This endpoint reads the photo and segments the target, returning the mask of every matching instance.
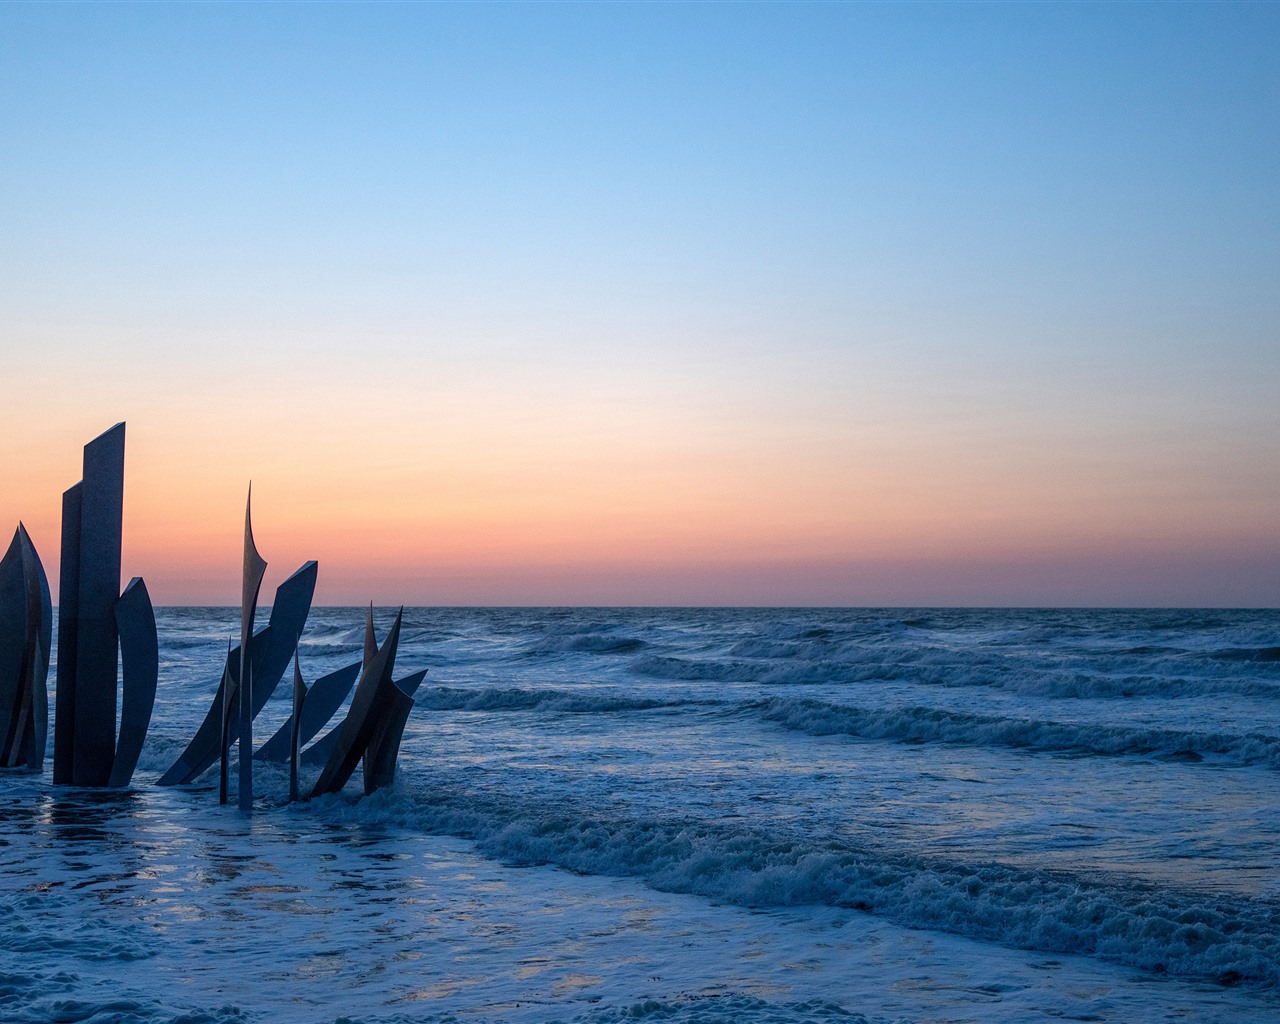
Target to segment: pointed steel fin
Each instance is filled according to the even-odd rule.
[[[311,792],[312,797],[325,793],[337,792],[346,784],[368,745],[379,716],[378,706],[388,699],[387,690],[394,689],[391,679],[402,623],[403,608],[396,618],[386,640],[373,660],[363,673],[331,754]]]
[[[367,668],[376,656],[378,651],[373,622],[373,606],[371,602],[368,608],[364,641],[362,668]]]
[[[0,765],[9,766],[21,739],[24,696],[31,634],[27,593],[24,577],[20,532],[16,530],[0,565]]]
[[[364,791],[367,796],[380,788],[390,786],[394,781],[398,753],[409,715],[414,705],[413,695],[425,677],[427,670],[421,670],[394,683],[380,708],[381,713],[363,758]]]
[[[324,728],[350,692],[359,674],[361,666],[360,662],[356,662],[318,679],[310,686],[306,695],[300,721],[299,744],[304,747]],[[286,720],[274,735],[255,752],[255,759],[269,762],[284,763],[288,760],[291,722]],[[303,756],[304,763],[316,763]]]

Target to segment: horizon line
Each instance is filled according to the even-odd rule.
[[[414,604],[393,602],[385,604],[368,602],[356,604],[312,604],[313,609],[340,610],[373,608],[379,610],[402,608],[406,610],[432,609],[445,610],[653,610],[668,611],[692,610],[791,611],[890,611],[913,610],[944,611],[1268,611],[1280,611],[1280,605],[1171,605],[1125,604],[1096,605],[1084,604],[807,604],[532,604]],[[239,604],[157,604],[155,609],[199,609],[239,611]],[[258,603],[259,610],[269,609],[273,605]]]

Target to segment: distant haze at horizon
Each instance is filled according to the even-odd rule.
[[[144,575],[157,605],[236,603],[245,489],[253,479],[255,537],[270,565],[263,597],[307,558],[320,561],[317,603],[395,605],[1277,606],[1280,602],[1280,132],[1280,12],[1274,4],[1272,5],[6,5],[0,8],[0,126],[7,152],[0,169],[0,354],[8,387],[0,411],[0,530],[26,522],[56,593],[61,492],[79,479],[82,445],[120,419],[127,425],[124,575]]]

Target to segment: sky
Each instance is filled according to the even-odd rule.
[[[83,444],[118,421],[127,422],[124,576],[143,575],[157,604],[237,604],[245,493],[252,480],[255,540],[269,566],[264,596],[307,558],[319,559],[318,604],[1280,606],[1280,4],[886,3],[0,4],[0,437],[0,530],[26,523],[56,591],[62,491],[80,479]]]

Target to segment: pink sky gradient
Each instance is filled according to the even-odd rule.
[[[318,601],[445,604],[1280,605],[1280,288],[1277,284],[1280,8],[1275,5],[732,4],[488,5],[0,5],[0,225],[0,358],[6,386],[0,409],[0,528],[25,521],[56,587],[61,492],[79,478],[82,445],[118,420],[128,421],[124,573],[145,576],[157,603],[235,603],[243,497],[250,479],[269,588],[309,557],[320,560]]]

